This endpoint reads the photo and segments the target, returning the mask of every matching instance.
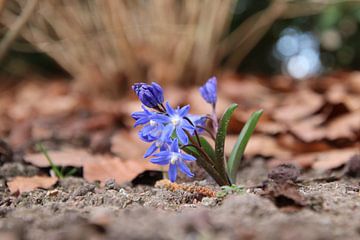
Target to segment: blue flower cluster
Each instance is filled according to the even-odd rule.
[[[142,111],[135,112],[131,115],[135,120],[134,127],[143,126],[139,132],[139,136],[142,141],[152,143],[145,153],[144,157],[153,157],[150,161],[155,164],[164,165],[169,165],[168,173],[170,181],[175,182],[178,169],[191,178],[193,174],[184,162],[189,161],[194,161],[197,159],[193,156],[185,153],[180,148],[189,144],[189,137],[202,133],[206,123],[206,116],[194,115],[189,114],[190,106],[172,108],[168,102],[164,103],[163,89],[156,83],[149,84],[143,83],[135,83],[132,88],[142,103]],[[200,93],[207,102],[215,106],[216,100],[216,78],[212,77],[200,90]]]

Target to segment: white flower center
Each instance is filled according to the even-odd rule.
[[[175,164],[178,159],[178,156],[175,154],[173,154],[170,160],[171,165],[172,164]]]
[[[152,126],[155,126],[156,125],[156,121],[152,120],[151,119],[149,123],[151,127]]]
[[[179,116],[175,116],[171,118],[171,123],[176,126],[177,125],[180,123],[181,119]]]

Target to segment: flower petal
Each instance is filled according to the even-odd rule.
[[[180,139],[181,143],[185,145],[188,144],[188,138],[184,131],[181,127],[177,127],[176,130],[177,137]]]
[[[153,158],[149,161],[152,163],[160,165],[165,165],[169,164],[170,160],[170,157],[166,158],[167,157],[156,157],[158,158]]]
[[[144,158],[146,158],[153,154],[157,149],[158,147],[157,148],[156,143],[153,143],[147,150],[145,154],[144,153]]]
[[[166,112],[170,115],[175,115],[176,113],[174,109],[170,106],[169,102],[166,102],[165,106],[166,110]]]
[[[184,162],[180,161],[179,162],[178,160],[177,165],[183,173],[184,173],[188,176],[191,177],[195,176],[194,175],[186,165]]]
[[[174,141],[172,142],[170,150],[173,152],[177,152],[175,153],[179,152],[178,141],[178,139],[174,139]]]
[[[170,164],[169,167],[168,173],[170,181],[173,182],[175,182],[177,175],[177,168],[175,164]]]
[[[179,110],[179,114],[181,117],[185,117],[188,113],[190,109],[190,105],[187,105],[183,107]]]
[[[153,114],[155,115],[151,116],[151,120],[156,121],[156,122],[165,124],[170,122],[170,118],[167,116],[163,114],[157,113],[158,114]]]
[[[188,154],[182,153],[181,154],[181,158],[187,161],[194,161],[197,159],[193,156]]]

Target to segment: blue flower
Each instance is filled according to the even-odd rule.
[[[170,125],[166,125],[161,131],[161,135],[156,139],[150,147],[149,147],[144,155],[144,158],[146,158],[152,155],[156,150],[160,149],[160,151],[167,150],[168,148],[168,146],[171,142],[171,135],[172,131],[171,130],[172,126]]]
[[[188,105],[181,108],[174,109],[170,106],[168,102],[165,103],[166,114],[156,114],[153,118],[153,120],[158,122],[161,123],[166,124],[166,126],[163,131],[168,131],[171,133],[165,133],[170,136],[171,136],[175,129],[175,131],[177,136],[180,140],[182,144],[187,144],[188,142],[188,137],[185,132],[184,130],[186,130],[191,134],[193,134],[195,127],[191,125],[187,119],[187,115],[190,109],[190,106]]]
[[[140,111],[132,113],[131,115],[136,121],[134,125],[134,127],[137,127],[139,125],[143,125],[149,123],[152,117],[155,113],[150,111],[143,105],[142,104],[142,109],[145,111]]]
[[[155,108],[159,105],[163,103],[164,99],[162,87],[156,83],[153,82],[151,85],[144,83],[135,83],[132,87],[136,94],[144,105],[150,108]]]
[[[205,127],[206,127],[206,122],[207,118],[205,116],[199,115],[193,115],[189,114],[188,117],[190,120],[194,125],[195,126],[198,133],[202,133],[203,132]]]
[[[175,182],[177,175],[177,168],[178,168],[189,177],[193,177],[194,175],[186,165],[183,161],[194,161],[197,159],[196,158],[190,155],[181,152],[178,145],[178,140],[176,139],[174,140],[173,140],[169,149],[164,151],[162,151],[156,154],[154,154],[154,159],[153,157],[150,161],[155,164],[164,165],[169,165],[168,175],[171,182]]]
[[[164,127],[164,125],[153,120],[150,120],[148,124],[147,124],[140,130],[138,134],[140,138],[141,139],[146,142],[152,142],[160,138],[161,135]]]
[[[210,104],[215,105],[217,100],[217,79],[216,77],[212,77],[201,87],[199,89],[200,92],[205,101],[209,103]]]

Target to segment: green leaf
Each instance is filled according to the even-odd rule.
[[[225,167],[225,158],[224,153],[225,139],[229,122],[233,113],[237,107],[239,105],[235,104],[231,104],[227,109],[220,120],[219,125],[218,131],[216,136],[215,145],[215,166],[218,171],[220,175],[225,176],[228,178]]]
[[[240,165],[246,146],[255,128],[257,123],[263,112],[264,111],[261,110],[254,112],[248,120],[240,133],[237,141],[233,148],[228,161],[228,165],[227,171],[228,169],[228,175],[230,179],[231,183],[235,184],[236,182],[236,174]]]
[[[206,152],[213,162],[215,162],[215,152],[213,148],[209,142],[203,137],[200,136],[200,141],[201,145],[205,152]]]
[[[187,153],[190,154],[197,158],[197,164],[203,168],[220,186],[225,185],[227,184],[226,180],[221,176],[220,176],[218,172],[215,168],[214,163],[208,161],[210,160],[208,159],[200,153],[198,149],[197,149],[193,146],[187,146],[182,149]]]
[[[42,152],[49,163],[49,164],[51,167],[51,168],[55,174],[59,179],[63,179],[64,177],[64,176],[58,166],[55,165],[51,159],[46,148],[41,144],[43,143],[37,143],[36,146],[37,150]]]

